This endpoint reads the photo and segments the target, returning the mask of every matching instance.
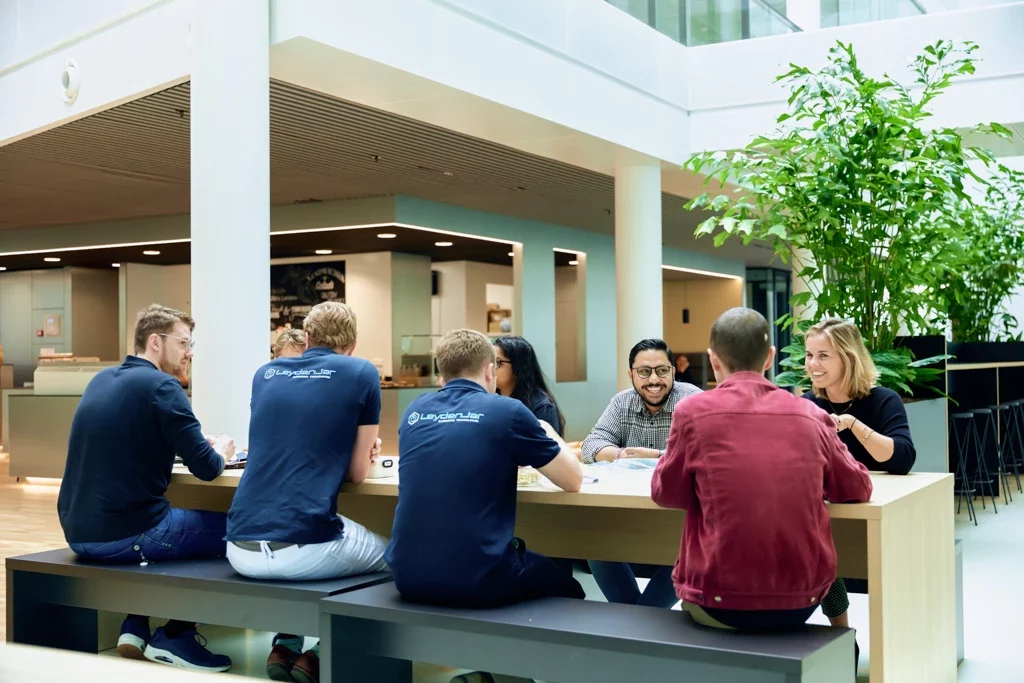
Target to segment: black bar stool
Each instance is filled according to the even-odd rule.
[[[962,501],[966,499],[967,509],[970,518],[978,526],[973,500],[975,492],[971,485],[967,472],[967,454],[973,451],[975,440],[974,435],[976,431],[974,415],[968,412],[950,414],[950,443],[954,445],[957,458],[957,463],[955,469],[955,488],[954,492],[957,497],[957,514],[959,514]]]
[[[993,421],[991,409],[984,408],[968,411],[974,414],[976,420],[980,419],[985,424],[985,440],[982,437],[975,421],[973,432],[976,445],[975,449],[976,463],[974,474],[972,480],[972,486],[980,490],[983,510],[987,509],[985,502],[985,488],[988,487],[988,494],[993,504],[994,512],[998,515],[997,503],[994,492],[994,485],[998,479],[992,476],[987,466],[984,447],[987,440],[989,422]]]
[[[1010,414],[1010,406],[1005,404],[989,406],[990,414],[984,418],[985,424],[982,439],[983,449],[987,442],[990,434],[997,453],[997,476],[999,484],[1003,491],[1004,503],[1012,502],[1012,493],[1010,489],[1009,480],[1010,469],[1006,462],[1006,443],[1007,431]]]
[[[1021,486],[1019,472],[1024,469],[1024,399],[1007,402],[1010,408],[1006,433],[1007,444],[1004,448],[1004,459],[1009,467],[1013,468],[1019,492],[1024,492]]]

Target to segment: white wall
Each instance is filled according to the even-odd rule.
[[[475,262],[466,262],[466,285],[465,326],[488,334],[488,321],[487,306],[489,302],[487,295],[487,284],[493,284],[513,286],[513,267]]]
[[[346,291],[345,300],[355,311],[358,325],[356,349],[354,355],[372,361],[378,359],[383,363],[385,375],[393,373],[392,342],[392,267],[391,254],[387,252],[345,255]]]
[[[70,278],[62,268],[51,270],[25,271],[0,274],[0,343],[4,348],[4,363],[15,365],[15,385],[31,382],[41,348],[52,348],[58,352],[70,351],[70,343],[72,322],[70,312]],[[62,317],[60,335],[49,337],[39,337],[36,333],[44,328],[43,320],[48,315],[57,315]]]
[[[488,334],[487,315],[487,303],[497,303],[503,305],[510,303],[509,310],[515,310],[513,272],[513,267],[478,262],[458,261],[433,263],[432,268],[440,273],[439,294],[433,297],[431,329],[433,334],[443,334],[451,329],[467,328]],[[488,292],[499,293],[502,301],[489,301]],[[513,301],[509,301],[507,287],[511,287]]]
[[[467,283],[466,272],[467,262],[440,262],[432,264],[432,269],[438,272],[439,282],[438,294],[433,296],[431,301],[432,313],[432,322],[431,326],[432,334],[440,335],[450,330],[465,328],[467,324],[466,319],[466,311]]]

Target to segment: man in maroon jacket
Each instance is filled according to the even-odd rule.
[[[836,502],[866,502],[873,489],[867,468],[855,461],[837,435],[835,424],[825,412],[766,380],[763,372],[770,366],[776,350],[770,345],[768,322],[754,310],[738,307],[723,314],[712,326],[709,355],[718,384],[715,390],[690,397],[676,406],[665,455],[659,461],[652,480],[652,499],[660,506],[687,511],[680,552],[672,577],[678,595],[695,621],[708,626],[749,630],[777,630],[801,626],[810,617],[836,577],[836,557],[825,500]]]

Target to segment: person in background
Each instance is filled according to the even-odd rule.
[[[398,591],[407,599],[425,603],[480,608],[504,605],[544,597],[584,598],[582,586],[547,558],[526,549],[524,542],[514,537],[518,467],[535,467],[556,486],[567,491],[579,491],[583,474],[578,460],[551,426],[538,420],[522,402],[496,394],[495,350],[488,338],[479,332],[462,329],[446,333],[435,349],[437,364],[444,383],[441,390],[415,398],[399,424],[399,494],[390,544],[386,554]]]
[[[805,367],[813,388],[803,395],[830,415],[841,439],[855,459],[871,470],[903,475],[909,473],[916,459],[916,450],[912,440],[906,411],[898,393],[877,385],[878,372],[864,343],[860,331],[854,324],[837,319],[827,319],[808,329],[805,335]],[[834,626],[848,627],[848,600],[846,580],[838,578],[822,604],[823,612]],[[862,592],[866,591],[866,581],[851,581],[851,586]]]
[[[675,382],[697,385],[690,371],[690,362],[688,358],[685,354],[680,354],[675,356]]]
[[[363,482],[379,449],[378,432],[382,394],[377,370],[369,361],[352,357],[356,344],[356,316],[348,305],[338,302],[323,302],[312,307],[303,324],[306,350],[298,357],[281,357],[258,369],[253,377],[248,461],[227,516],[227,557],[233,568],[247,578],[267,580],[324,580],[387,570],[384,555],[388,540],[355,522],[337,514],[337,498],[343,481]],[[267,674],[271,679],[315,683],[319,680],[319,644],[303,653],[304,637],[296,634],[276,634],[267,663]]]
[[[497,339],[494,344],[496,356],[496,375],[497,393],[520,401],[539,419],[552,426],[560,436],[564,437],[565,420],[548,386],[535,352],[531,344],[521,336],[504,336]]]
[[[69,547],[82,559],[117,564],[132,564],[224,555],[225,516],[221,513],[171,508],[165,496],[176,453],[195,476],[207,482],[219,477],[234,449],[219,454],[209,443],[177,378],[192,356],[194,321],[184,312],[154,304],[139,313],[134,334],[134,352],[119,366],[102,370],[89,383],[79,402],[70,431],[67,460],[57,504],[60,522]],[[181,668],[214,672],[226,671],[232,663],[227,656],[210,653],[192,622],[171,621],[151,634],[148,616],[129,615],[122,624],[117,650],[122,657],[149,660]]]
[[[288,328],[279,335],[272,348],[272,359],[281,358],[289,358],[302,356],[306,349],[305,333],[301,330],[292,328]]]
[[[629,353],[629,373],[633,386],[614,397],[581,447],[583,462],[612,461],[622,458],[659,458],[664,451],[671,426],[673,409],[684,398],[701,392],[696,386],[673,382],[675,368],[672,353],[662,339],[645,339],[635,345]],[[603,561],[590,561],[589,565],[596,582],[609,602],[664,607],[672,607],[678,601],[671,580],[671,568]],[[636,578],[638,572],[651,578],[643,593],[639,589]]]
[[[709,354],[718,388],[680,403],[675,409],[666,454],[657,465],[652,480],[652,500],[662,507],[686,510],[684,530],[673,579],[684,608],[698,624],[719,628],[749,630],[782,630],[801,627],[814,611],[836,576],[836,556],[826,502],[865,502],[871,497],[872,483],[866,468],[855,460],[837,436],[832,419],[822,411],[769,382],[763,374],[771,365],[775,350],[770,344],[768,323],[760,313],[748,308],[734,308],[721,315],[712,327]]]

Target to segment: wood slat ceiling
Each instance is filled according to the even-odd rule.
[[[271,203],[277,205],[399,194],[611,234],[614,229],[614,185],[612,177],[272,80],[270,94]],[[0,230],[187,213],[189,209],[189,83],[185,83],[0,148]],[[664,243],[755,262],[764,258],[763,250],[715,251],[708,241],[694,242],[692,229],[704,216],[683,211],[684,199],[663,193]]]

